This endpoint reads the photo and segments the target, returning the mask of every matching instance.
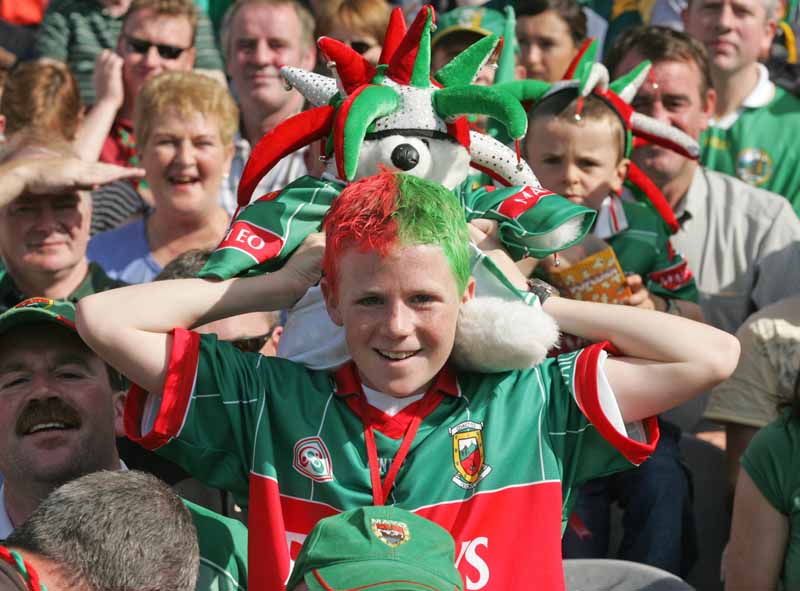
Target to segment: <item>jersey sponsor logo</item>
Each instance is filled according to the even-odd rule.
[[[371,529],[374,535],[383,543],[393,548],[397,547],[405,543],[411,539],[411,535],[408,527],[406,523],[398,521],[372,518],[371,521]]]
[[[491,472],[492,468],[485,462],[482,432],[483,424],[470,421],[465,421],[448,429],[452,438],[453,448],[453,460],[457,472],[452,479],[455,484],[464,489],[472,489]]]
[[[684,260],[673,266],[662,270],[650,273],[648,277],[660,285],[667,290],[674,291],[688,284],[692,278],[692,274],[687,262]]]
[[[767,152],[759,148],[745,148],[737,155],[736,168],[737,176],[746,183],[759,186],[768,181],[772,173],[772,160]]]
[[[231,226],[227,234],[216,250],[233,249],[248,255],[257,263],[261,263],[278,255],[284,243],[283,238],[274,232],[244,220],[237,220]]]
[[[314,436],[301,439],[294,445],[293,462],[293,467],[301,474],[317,482],[327,482],[333,480],[333,473],[330,453],[321,438]]]
[[[535,206],[542,197],[553,193],[543,188],[538,188],[530,186],[525,186],[521,191],[506,199],[499,205],[498,212],[503,215],[510,218],[516,218]]]
[[[482,536],[471,540],[463,541],[461,544],[459,555],[456,561],[456,567],[463,571],[462,566],[462,559],[470,566],[474,573],[466,572],[464,576],[466,584],[466,589],[470,591],[483,589],[489,583],[490,577],[490,570],[486,559],[479,554],[479,548],[488,549],[489,543],[488,537]]]

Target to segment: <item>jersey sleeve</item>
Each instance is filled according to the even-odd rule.
[[[257,366],[264,358],[258,355],[241,353],[228,343],[218,342],[215,335],[203,335],[180,329],[175,329],[164,390],[161,394],[148,393],[134,385],[128,394],[125,410],[126,435],[133,441],[170,459],[207,484],[233,492],[246,498],[253,443],[257,430],[269,425],[264,374]]]
[[[792,510],[793,494],[797,488],[800,471],[800,457],[797,453],[798,445],[798,427],[795,419],[790,418],[787,412],[784,416],[780,417],[756,433],[741,459],[741,465],[770,504],[778,511],[788,515]]]
[[[563,461],[562,476],[565,491],[587,480],[619,471],[641,463],[654,451],[659,435],[657,419],[652,417],[640,422],[625,424],[603,367],[612,345],[605,342],[559,356],[549,368],[551,383],[548,413],[548,429],[551,442]]]
[[[687,262],[673,247],[665,233],[658,252],[654,268],[646,277],[647,287],[650,292],[661,297],[684,300],[698,303],[699,295],[695,281]]]

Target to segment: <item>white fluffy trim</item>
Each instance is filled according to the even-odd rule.
[[[559,336],[558,326],[553,318],[544,312],[540,305],[530,306],[520,301],[513,302],[493,297],[478,297],[462,305],[458,320],[452,359],[460,368],[487,373],[534,367],[544,359],[549,349],[555,345]]]
[[[583,224],[584,219],[583,216],[576,216],[569,220],[552,231],[538,236],[527,237],[524,243],[533,248],[552,250],[560,250],[579,237]]]

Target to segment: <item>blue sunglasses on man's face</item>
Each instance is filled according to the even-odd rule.
[[[145,54],[149,52],[150,47],[156,47],[159,55],[162,59],[175,60],[185,51],[190,48],[184,48],[167,44],[152,43],[149,41],[126,35],[125,37],[128,47],[132,52],[140,54]]]

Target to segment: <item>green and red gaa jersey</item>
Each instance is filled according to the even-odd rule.
[[[639,274],[645,282],[646,288],[652,293],[661,297],[697,302],[699,295],[694,278],[686,260],[671,246],[669,229],[661,217],[644,201],[629,201],[613,198],[612,210],[621,207],[624,227],[604,237],[614,250],[623,272]]]
[[[759,81],[755,89],[745,100],[739,111],[712,123],[701,137],[701,162],[710,169],[734,176],[751,185],[777,193],[785,197],[792,205],[796,213],[800,216],[800,152],[797,148],[797,139],[800,134],[800,99],[770,81],[765,67],[759,65]]]
[[[196,591],[247,591],[247,558],[248,536],[247,528],[237,520],[223,516],[213,511],[184,499],[184,503],[190,511],[197,532],[200,560]]]
[[[151,396],[134,386],[128,396],[125,416],[127,436],[175,461],[205,483],[249,497],[249,587],[251,591],[282,590],[305,537],[319,519],[350,509],[373,504],[375,478],[389,471],[405,440],[407,453],[385,502],[438,522],[455,537],[458,566],[469,589],[495,591],[536,588],[551,590],[564,589],[560,537],[573,503],[572,491],[579,483],[641,463],[654,448],[659,432],[654,418],[636,426],[640,441],[629,438],[602,368],[607,342],[551,359],[532,369],[493,374],[455,373],[445,366],[425,396],[391,417],[366,403],[352,362],[333,372],[311,370],[286,360],[245,353],[214,337],[176,329],[163,395]]]

